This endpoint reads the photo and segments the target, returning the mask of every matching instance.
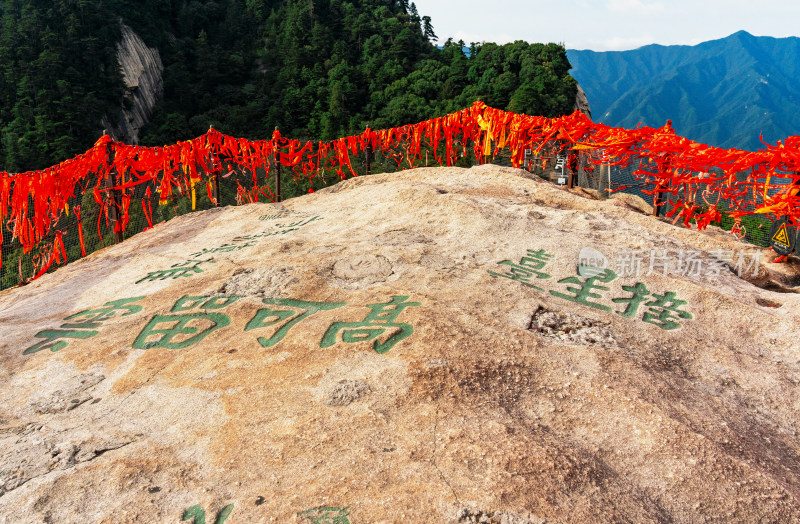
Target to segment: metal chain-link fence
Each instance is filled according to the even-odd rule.
[[[633,174],[638,170],[644,168],[655,170],[656,166],[650,164],[645,158],[633,159],[627,166],[611,165],[590,166],[585,154],[578,154],[578,161],[570,167],[567,154],[557,152],[558,144],[542,147],[542,153],[536,154],[532,151],[526,153],[525,161],[522,167],[544,179],[560,185],[567,185],[572,173],[574,186],[590,190],[600,198],[613,198],[614,194],[623,193],[633,195],[642,199],[643,203],[652,208],[654,197],[652,193],[648,194],[645,190],[653,191],[653,183],[648,184]],[[701,192],[693,201],[700,206],[717,205],[722,213],[721,220],[711,224],[734,233],[739,239],[761,247],[766,247],[770,245],[769,231],[773,221],[763,214],[744,215],[737,224],[729,212],[732,208],[729,200],[705,200]],[[739,210],[753,211],[764,202],[763,196],[756,193],[753,199]],[[492,159],[492,163],[512,167],[511,157],[508,150]],[[670,214],[675,207],[668,197],[662,200],[659,216],[664,217]],[[774,186],[768,194],[773,195],[779,192],[781,185],[792,183],[789,178],[775,178],[771,181]],[[740,175],[739,180],[744,179],[746,175]]]
[[[276,173],[280,173],[282,199],[298,196],[335,183],[352,175],[349,170],[341,175],[321,169],[311,177],[295,173],[292,168],[274,166],[271,173],[259,168],[253,173],[238,167],[231,168],[223,161],[222,170],[215,176],[204,172],[202,182],[189,188],[173,187],[172,195],[161,201],[155,181],[139,184],[120,191],[115,195],[113,191],[95,192],[95,187],[78,187],[58,222],[50,227],[49,232],[31,252],[25,253],[18,239],[14,239],[8,229],[3,229],[2,264],[0,271],[0,290],[26,283],[35,277],[181,215],[214,207],[276,200]],[[539,153],[527,152],[522,168],[556,184],[566,184],[571,173],[574,186],[596,191],[599,198],[606,198],[613,194],[608,190],[633,194],[651,205],[654,196],[646,194],[644,184],[632,174],[643,164],[631,161],[628,166],[589,166],[585,154],[570,156],[560,151],[562,142],[546,143]],[[415,167],[436,166],[447,163],[441,143],[437,156],[430,146],[425,146],[413,165],[409,164],[403,144],[398,144],[388,149],[351,156],[354,175],[394,172]],[[714,224],[728,230],[734,226],[741,239],[760,246],[769,246],[770,220],[763,215],[743,216],[739,225],[724,211],[722,220]],[[485,162],[511,167],[512,163],[507,147],[495,156],[476,158],[474,144],[455,141],[454,145],[458,155],[450,159],[451,166],[466,167]],[[117,225],[117,218],[128,217],[123,229]],[[671,204],[667,201],[661,215],[671,212]],[[725,210],[728,202],[718,202],[720,209]],[[102,188],[114,186],[109,180]],[[760,202],[756,197],[751,209]]]

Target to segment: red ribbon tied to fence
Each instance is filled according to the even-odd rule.
[[[336,173],[339,177],[356,176],[350,156],[368,151],[366,146],[395,160],[400,168],[412,168],[423,163],[422,151],[431,152],[438,165],[454,165],[459,155],[466,155],[470,141],[479,161],[508,149],[513,167],[521,167],[527,151],[540,152],[547,149],[584,151],[588,157],[589,167],[603,165],[635,166],[634,174],[645,194],[660,195],[672,203],[674,219],[703,228],[720,217],[720,202],[727,202],[728,210],[735,218],[754,213],[788,217],[791,223],[798,223],[800,182],[800,136],[792,136],[756,152],[712,147],[676,135],[669,122],[663,127],[616,128],[593,122],[579,111],[556,118],[523,115],[492,108],[478,101],[467,109],[414,124],[379,130],[366,129],[363,133],[330,141],[306,142],[284,138],[276,128],[269,141],[230,137],[212,129],[198,138],[162,147],[144,147],[119,143],[104,135],[87,152],[43,170],[20,173],[0,172],[0,222],[27,253],[54,229],[76,191],[92,191],[101,205],[113,205],[101,197],[110,190],[123,192],[118,228],[126,229],[130,197],[124,192],[140,184],[152,184],[163,204],[175,193],[190,194],[195,184],[209,180],[225,166],[253,174],[253,190],[271,196],[269,188],[257,188],[256,170],[269,169],[273,160],[291,169],[292,177],[312,180],[320,171]],[[59,236],[49,260],[60,260],[64,250]],[[112,168],[118,175],[116,187],[106,187],[104,183]],[[775,184],[777,178],[790,183]]]

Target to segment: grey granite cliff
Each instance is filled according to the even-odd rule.
[[[148,47],[142,39],[129,27],[123,24],[121,41],[117,44],[117,55],[124,81],[128,90],[122,106],[116,114],[103,119],[102,123],[115,140],[136,144],[139,142],[139,131],[148,121],[153,109],[163,96],[163,66],[158,49]]]

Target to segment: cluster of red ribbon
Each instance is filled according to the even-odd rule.
[[[274,161],[293,169],[293,177],[313,180],[322,172],[336,172],[340,178],[355,174],[350,157],[366,151],[379,151],[395,160],[399,167],[412,168],[423,162],[422,151],[431,151],[438,165],[451,165],[471,147],[478,159],[488,158],[508,148],[513,166],[522,167],[526,151],[541,152],[543,148],[586,151],[591,165],[630,165],[636,167],[635,174],[647,194],[661,194],[672,203],[671,215],[689,225],[693,219],[701,229],[720,217],[719,202],[724,201],[735,218],[755,212],[788,217],[795,223],[800,215],[798,193],[800,180],[800,137],[794,136],[756,152],[710,147],[676,135],[669,124],[661,128],[640,127],[635,129],[615,128],[595,123],[579,112],[556,118],[529,116],[493,109],[478,101],[468,109],[415,124],[377,131],[366,129],[363,133],[326,142],[302,142],[281,137],[277,130],[269,141],[229,137],[212,129],[201,137],[163,147],[142,147],[115,142],[105,135],[89,151],[44,170],[13,174],[0,171],[0,222],[22,245],[26,254],[48,233],[68,209],[68,201],[78,192],[90,190],[100,206],[109,206],[108,190],[121,190],[122,196],[116,228],[125,229],[131,196],[128,189],[147,182],[156,188],[163,203],[176,191],[185,195],[204,182],[212,199],[211,180],[214,175],[235,169],[250,171],[257,189],[256,169],[269,170]],[[60,259],[64,248],[54,241],[52,259]],[[779,185],[769,184],[777,178],[790,180]],[[114,169],[116,187],[107,182]]]

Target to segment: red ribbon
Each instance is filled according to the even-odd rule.
[[[0,220],[28,254],[58,221],[69,199],[89,186],[101,208],[97,226],[101,241],[100,220],[109,208],[102,199],[106,178],[112,168],[120,174],[116,189],[123,190],[153,181],[163,204],[176,190],[182,195],[226,165],[229,171],[249,171],[253,177],[252,192],[240,187],[239,198],[247,202],[258,201],[260,195],[275,199],[270,190],[257,184],[256,170],[270,168],[273,160],[292,169],[292,177],[312,179],[322,172],[335,172],[339,177],[356,176],[350,156],[365,152],[368,148],[411,168],[422,161],[422,145],[431,146],[436,163],[451,166],[472,147],[478,159],[508,149],[514,168],[523,165],[526,150],[542,152],[547,144],[561,151],[577,149],[587,152],[590,165],[629,165],[632,160],[641,163],[635,174],[647,194],[671,195],[677,210],[672,214],[690,224],[693,218],[701,229],[720,216],[716,202],[730,201],[730,212],[735,218],[756,212],[787,217],[793,222],[800,220],[799,186],[770,184],[770,178],[800,179],[800,136],[793,136],[756,152],[710,147],[676,135],[670,123],[660,128],[638,127],[634,129],[615,128],[593,122],[580,112],[555,118],[524,115],[493,109],[478,101],[469,108],[422,122],[381,130],[367,129],[361,133],[327,142],[307,143],[285,138],[276,129],[269,140],[251,140],[226,136],[212,129],[201,137],[162,147],[149,148],[118,143],[105,136],[83,154],[46,169],[15,174],[0,172]],[[118,228],[127,229],[130,198],[124,196]],[[716,204],[697,208],[693,196],[698,194]],[[152,228],[152,209],[144,213]]]

